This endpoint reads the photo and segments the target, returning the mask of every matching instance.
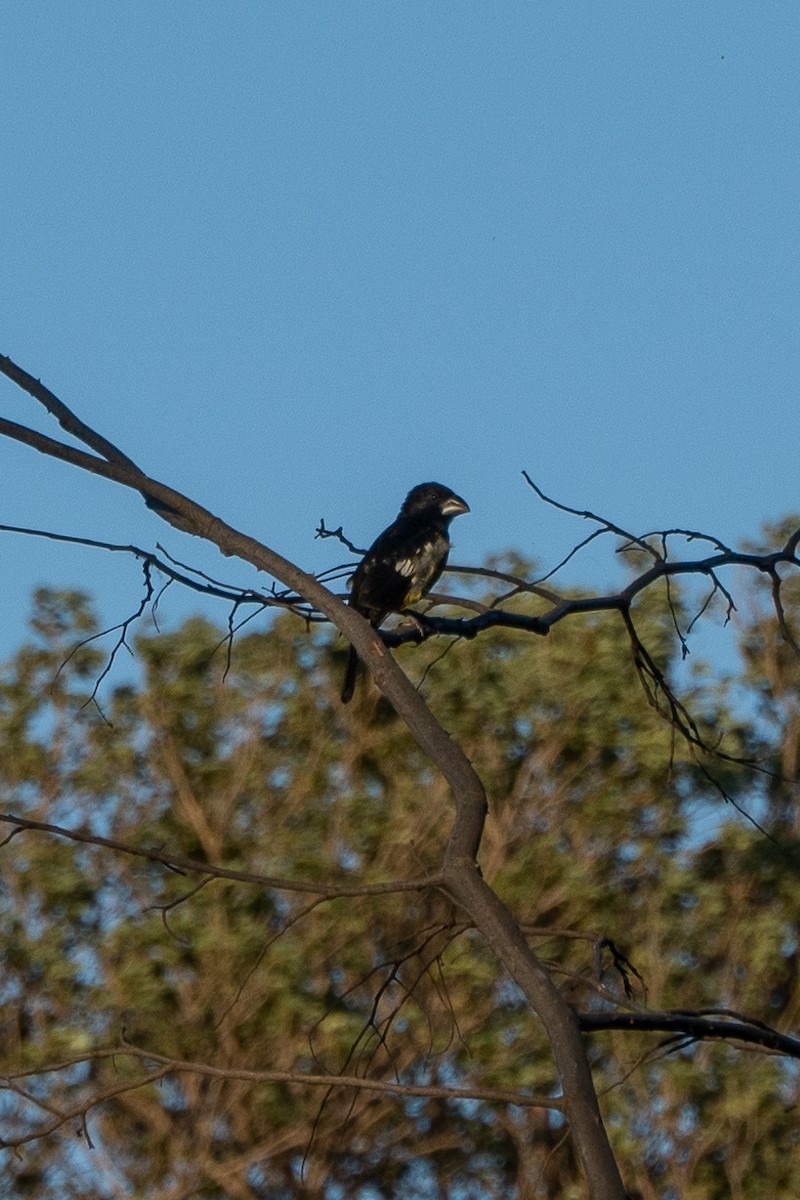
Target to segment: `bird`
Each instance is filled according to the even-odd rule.
[[[449,526],[454,517],[471,512],[468,504],[448,487],[435,482],[421,483],[410,490],[394,522],[380,534],[364,555],[353,574],[349,604],[377,629],[390,613],[402,613],[425,596],[436,583],[445,567],[450,549]],[[347,704],[353,696],[358,663],[357,651],[350,646],[341,697],[342,703]]]

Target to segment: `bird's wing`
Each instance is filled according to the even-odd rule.
[[[398,612],[419,600],[434,585],[445,565],[450,543],[445,533],[426,522],[409,518],[397,521],[380,535],[357,568],[353,580],[351,603],[361,610],[385,615],[391,612]]]

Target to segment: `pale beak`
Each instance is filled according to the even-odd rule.
[[[470,509],[468,505],[464,500],[457,496],[453,495],[444,503],[441,510],[444,516],[452,516],[462,514],[469,513]]]

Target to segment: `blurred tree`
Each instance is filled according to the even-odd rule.
[[[100,714],[90,700],[104,664],[90,603],[80,594],[39,592],[30,640],[6,667],[0,682],[3,808],[18,815],[233,870],[319,884],[319,895],[188,872],[101,846],[25,831],[2,849],[0,1133],[5,1171],[19,1195],[87,1200],[130,1194],[154,1200],[305,1197],[552,1198],[584,1194],[559,1111],[479,1098],[488,1088],[530,1097],[556,1093],[552,1057],[540,1024],[463,915],[439,889],[337,896],[336,890],[389,879],[419,879],[439,865],[450,823],[449,790],[388,704],[366,685],[346,710],[337,701],[344,645],[287,617],[228,646],[223,632],[200,619],[137,639],[137,677],[113,689]],[[772,843],[735,814],[644,699],[620,621],[594,612],[534,641],[500,628],[479,639],[398,652],[438,716],[476,765],[491,799],[480,864],[576,1009],[600,1012],[628,998],[658,1008],[736,1008],[779,1028],[797,1025],[796,842],[787,804],[775,812],[781,839]],[[592,1036],[592,1063],[614,1147],[632,1195],[661,1200],[794,1195],[799,1166],[796,1064],[725,1045],[617,1031]],[[733,720],[722,692],[698,685],[691,707],[708,729],[729,727],[728,751],[766,751],[762,664],[774,651],[755,615],[742,632],[748,669],[734,682],[754,721]],[[385,1083],[467,1089],[474,1099],[310,1087],[290,1078],[265,1081],[258,1073],[363,1076]],[[666,673],[678,664],[673,612],[653,594],[637,609],[638,630]],[[796,690],[788,684],[768,694],[778,739],[769,752],[786,768],[785,738]],[[518,611],[538,611],[529,596],[516,600]]]

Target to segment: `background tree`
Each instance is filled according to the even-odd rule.
[[[549,1054],[519,992],[501,979],[467,921],[439,894],[334,900],[310,909],[309,900],[217,878],[199,889],[176,871],[109,852],[30,835],[6,848],[3,1025],[19,1069],[37,1072],[24,1086],[61,1113],[110,1090],[125,1089],[89,1114],[88,1130],[113,1189],[157,1196],[332,1194],[337,1181],[352,1195],[361,1183],[385,1194],[488,1195],[508,1192],[558,1196],[579,1185],[560,1122],[534,1108],[431,1098],[407,1100],[336,1090],[329,1095],[235,1077],[258,1069],[389,1075],[457,1087],[537,1094],[552,1085]],[[619,999],[623,978],[603,937],[632,960],[643,980],[629,977],[638,998],[660,1007],[738,1005],[776,1025],[793,1024],[792,874],[776,849],[738,820],[724,821],[706,843],[692,841],[692,814],[719,803],[687,759],[670,766],[669,732],[639,695],[618,625],[597,616],[557,640],[533,644],[505,631],[455,647],[426,677],[431,699],[478,766],[493,800],[482,862],[488,878],[519,915],[565,992],[581,1008]],[[86,704],[102,664],[102,651],[84,646],[58,671],[75,643],[97,629],[83,597],[41,593],[32,622],[38,641],[21,649],[2,680],[3,784],[7,807],[40,821],[76,824],[77,812],[124,843],[168,846],[172,853],[252,872],[316,878],[321,884],[409,875],[436,865],[447,825],[449,799],[396,717],[371,691],[352,720],[336,701],[342,647],[283,618],[270,633],[238,638],[228,665],[223,632],[200,620],[136,642],[144,680],[114,689],[104,720]],[[636,1179],[642,1195],[702,1196],[751,1193],[757,1177],[791,1188],[794,1082],[777,1062],[719,1048],[658,1054],[620,1083],[632,1058],[629,1034],[596,1038],[594,1067],[626,1178]],[[35,1194],[109,1195],[78,1174],[69,1189],[70,1139],[39,1137],[7,1166]],[[115,1043],[121,1032],[133,1047],[219,1068],[219,1080],[188,1071],[142,1086],[161,1067],[151,1059],[96,1058],[94,1048]],[[6,1101],[6,1139],[40,1130],[42,1113],[12,1091]],[[648,639],[668,643],[669,612],[648,619]],[[485,721],[465,701],[476,678],[483,680]],[[81,1063],[53,1076],[42,1067],[88,1053]],[[435,653],[426,647],[404,657],[415,670]]]

